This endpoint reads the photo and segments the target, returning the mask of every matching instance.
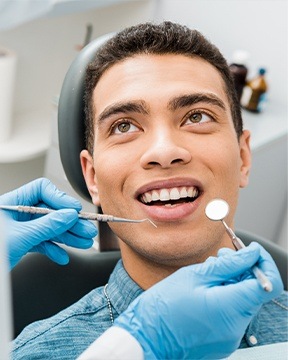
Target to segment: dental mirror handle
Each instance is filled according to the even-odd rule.
[[[261,269],[259,269],[255,264],[251,269],[255,277],[261,285],[264,290],[268,292],[270,292],[273,290],[273,286],[269,279],[266,276]],[[240,238],[236,236],[236,235],[230,227],[228,227],[228,226],[224,220],[221,220],[235,247],[238,250],[246,247],[245,245]]]

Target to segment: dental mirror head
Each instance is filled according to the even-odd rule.
[[[227,202],[225,200],[221,199],[214,199],[207,204],[205,211],[206,216],[211,220],[216,221],[220,221],[222,220],[228,215],[229,211],[229,206]]]

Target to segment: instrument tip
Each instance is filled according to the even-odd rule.
[[[157,226],[153,221],[148,218],[146,220],[150,222],[156,229],[157,227]]]

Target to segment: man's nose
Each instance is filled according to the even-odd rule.
[[[141,157],[140,163],[142,167],[148,169],[155,166],[159,166],[163,168],[169,168],[176,164],[185,164],[191,161],[191,153],[186,149],[182,138],[178,136],[173,133],[167,132],[161,132],[153,135],[155,137],[149,139],[145,153]]]

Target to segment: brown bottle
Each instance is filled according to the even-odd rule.
[[[262,109],[263,103],[265,99],[265,94],[267,91],[268,87],[265,78],[266,69],[260,68],[259,71],[258,76],[251,80],[247,83],[243,90],[243,93],[241,99],[241,103],[242,107],[250,111],[255,112],[260,112]]]
[[[229,65],[229,67],[233,77],[235,87],[239,101],[241,100],[243,89],[246,83],[246,78],[248,71],[246,64],[249,54],[245,51],[244,51],[239,50],[234,52],[232,62],[233,60],[233,63]]]

